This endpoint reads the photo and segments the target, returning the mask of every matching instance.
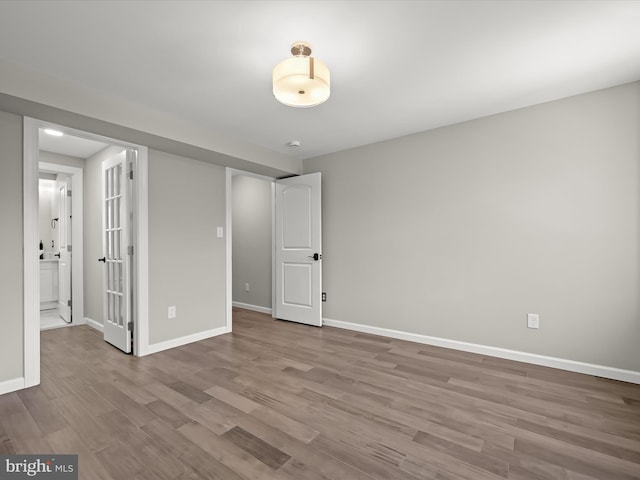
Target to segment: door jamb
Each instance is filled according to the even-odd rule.
[[[24,326],[23,345],[24,365],[24,389],[40,384],[40,333],[39,310],[38,209],[39,134],[39,128],[54,128],[69,134],[138,150],[134,177],[136,220],[134,243],[134,264],[137,293],[136,311],[134,313],[134,356],[145,356],[149,350],[149,309],[148,300],[149,296],[148,257],[148,151],[147,147],[78,130],[25,116],[23,126],[23,234],[24,238],[23,253],[23,304]]]
[[[275,245],[275,230],[273,227],[275,224],[275,213],[274,209],[275,205],[275,184],[276,178],[253,173],[232,168],[226,167],[226,223],[225,228],[227,233],[226,238],[226,298],[225,302],[226,320],[226,328],[228,332],[232,332],[232,300],[233,296],[232,273],[233,269],[232,258],[232,177],[238,175],[246,176],[266,181],[271,183],[272,246]],[[273,308],[275,297],[275,271],[273,266],[272,268],[272,317],[275,317],[275,311]],[[275,250],[272,247],[272,265],[274,265]]]

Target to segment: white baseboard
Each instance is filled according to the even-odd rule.
[[[272,313],[272,308],[265,307],[248,304],[243,303],[239,302],[232,302],[233,307],[254,311],[271,315]]]
[[[0,395],[23,389],[25,388],[25,381],[24,377],[19,377],[21,378],[17,378],[1,382],[0,383]]]
[[[84,320],[87,325],[101,332],[103,332],[103,325],[95,320],[91,319],[92,318],[85,317]]]
[[[210,330],[165,341],[153,344],[149,344],[145,350],[144,355],[151,354],[177,347],[209,338],[231,332],[229,328],[226,326]]]
[[[322,323],[327,326],[345,329],[424,344],[506,359],[564,370],[637,384],[640,384],[640,372],[558,358],[518,351],[436,337],[365,325],[324,318]]]

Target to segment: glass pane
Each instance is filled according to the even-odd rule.
[[[108,182],[109,176],[109,174],[108,169],[105,173],[104,178],[104,192],[105,198],[108,198],[109,180]]]
[[[121,220],[120,216],[121,212],[121,200],[119,197],[114,199],[114,227],[117,228],[121,226]]]
[[[109,169],[108,170],[108,183],[107,198],[111,198],[113,195],[113,168]]]
[[[119,307],[119,316],[121,320],[121,325],[125,326],[124,325],[125,321],[124,302],[124,297],[122,297],[121,300]]]
[[[110,199],[106,201],[107,210],[106,221],[106,227],[109,228],[109,229],[113,227],[113,224],[112,207],[113,209],[112,200]]]
[[[121,265],[119,262],[114,264],[114,291],[119,292],[121,291],[121,275],[120,271],[121,269]]]
[[[121,187],[122,169],[122,165],[118,164],[116,168],[117,168],[115,175],[114,184],[114,196],[122,194],[121,193]]]
[[[119,316],[119,311],[120,311],[119,307],[120,299],[119,295],[114,295],[114,299],[115,303],[114,308],[114,321],[117,325],[121,325],[121,320]]]

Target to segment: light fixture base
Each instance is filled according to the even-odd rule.
[[[311,45],[306,42],[301,41],[297,41],[292,44],[291,49],[291,55],[296,56],[309,57],[312,51],[311,49]]]

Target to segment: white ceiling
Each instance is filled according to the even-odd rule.
[[[298,158],[306,158],[640,79],[640,1],[324,1],[172,1],[0,2],[0,59],[96,90],[115,99],[131,101],[222,134]],[[274,65],[289,56],[289,47],[296,39],[311,42],[313,53],[331,69],[332,96],[324,105],[310,109],[295,109],[279,104],[271,94],[271,72]],[[303,146],[293,150],[285,144],[291,140],[300,140]]]
[[[108,144],[69,135],[57,136],[50,135],[44,132],[44,129],[39,129],[39,146],[40,150],[86,159],[92,156],[107,147]]]

